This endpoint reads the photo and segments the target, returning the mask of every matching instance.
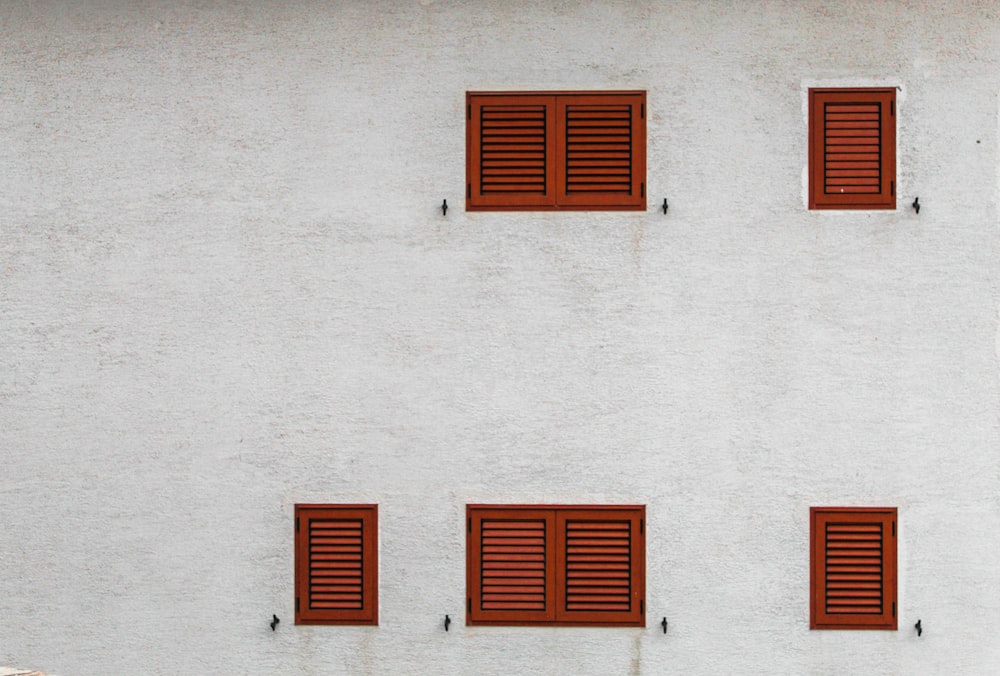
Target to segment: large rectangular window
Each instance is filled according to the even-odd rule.
[[[645,209],[645,91],[628,92],[467,92],[467,210]]]
[[[645,506],[550,506],[468,505],[467,510],[467,623],[471,625],[574,625],[645,626]]]

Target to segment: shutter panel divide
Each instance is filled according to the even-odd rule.
[[[557,204],[569,207],[644,208],[645,142],[645,93],[628,94],[580,95],[568,94],[557,96]]]
[[[297,601],[296,624],[377,624],[377,505],[296,505],[296,597]]]
[[[644,537],[641,527],[644,516],[644,507],[622,509],[567,509],[558,511],[557,526],[559,530],[557,566],[561,572],[559,579],[557,618],[559,622],[614,624],[642,626],[644,622]]]
[[[894,532],[896,508],[811,508],[811,586],[811,627],[821,629],[895,629],[897,625],[896,610],[896,536]]]
[[[895,148],[894,89],[844,89],[840,90],[810,90],[810,208],[848,209],[853,208],[895,208]]]
[[[554,118],[555,100],[552,96],[471,94],[467,95],[469,112],[467,139],[468,151],[467,180],[471,189],[466,202],[468,208],[527,208],[554,205],[555,168]]]

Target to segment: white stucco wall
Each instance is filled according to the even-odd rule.
[[[0,663],[71,675],[143,673],[749,674],[988,673],[1000,665],[1000,421],[998,414],[1000,12],[993,2],[848,1],[364,2],[165,2],[4,0],[0,13]],[[470,502],[647,504],[647,627],[643,629],[465,627],[464,506]],[[648,213],[465,213],[464,208],[464,92],[497,89],[644,89],[648,91]],[[809,212],[805,189],[808,87],[898,85],[898,209],[891,212]],[[899,508],[899,632],[808,630],[808,508],[823,505],[885,505]],[[292,514],[296,502],[374,502],[380,509],[380,625],[374,628],[293,625]]]

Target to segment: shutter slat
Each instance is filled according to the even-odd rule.
[[[546,599],[545,570],[546,552],[546,533],[544,520],[514,522],[484,519],[481,528],[480,548],[481,572],[481,606],[482,610],[529,611],[544,610]]]
[[[632,159],[633,148],[632,109],[630,105],[615,105],[599,106],[570,103],[566,105],[565,131],[566,135],[565,188],[567,194],[586,192],[631,193],[633,168]],[[608,160],[619,160],[614,164],[594,163]]]
[[[883,602],[882,580],[883,574],[883,534],[881,524],[847,523],[831,523],[826,525],[825,540],[825,586],[826,614],[841,614],[862,612],[881,613]]]
[[[565,606],[567,611],[584,611],[605,610],[628,611],[631,606],[631,587],[630,583],[631,557],[630,523],[626,522],[610,522],[583,520],[566,520],[566,595]]]
[[[507,193],[545,193],[547,189],[546,164],[548,160],[546,153],[546,105],[518,105],[485,103],[481,106],[480,137],[479,187],[482,193],[502,194]],[[507,169],[501,173],[493,169],[498,162],[509,162],[517,159],[517,164],[503,164]]]
[[[824,117],[824,191],[828,194],[877,194],[882,190],[881,151],[881,122],[880,107],[878,103],[855,105],[847,105],[839,103],[826,103]],[[869,164],[863,166],[865,173],[846,172],[841,160],[848,159],[852,156],[862,156],[871,160]]]
[[[309,533],[309,560],[308,565],[310,572],[307,601],[310,608],[331,610],[342,609],[356,609],[362,607],[364,587],[363,580],[363,522],[359,520],[345,520],[341,521],[310,519],[308,523]],[[332,578],[338,580],[338,593],[331,593],[330,584],[323,584]],[[335,576],[328,574],[327,571],[338,571]]]

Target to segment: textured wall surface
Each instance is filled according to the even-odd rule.
[[[723,674],[985,673],[1000,663],[1000,373],[998,369],[1000,12],[994,2],[737,0],[480,2],[456,1],[3,1],[0,13],[0,663],[62,674]],[[630,503],[648,506],[646,629],[465,627],[464,508],[468,502]],[[647,89],[649,212],[465,213],[465,91],[495,89]],[[880,504],[899,508],[900,631],[809,631],[808,613],[808,507]],[[807,91],[810,86],[898,86],[898,209],[812,213],[806,209]],[[293,625],[292,514],[296,502],[374,502],[380,505],[380,627]]]

